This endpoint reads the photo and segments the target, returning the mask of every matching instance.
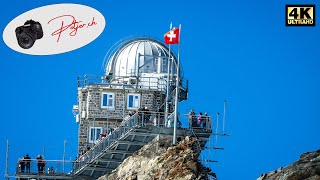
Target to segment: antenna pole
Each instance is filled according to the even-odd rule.
[[[217,148],[218,138],[218,132],[219,118],[219,113],[217,113],[217,117],[216,128],[216,140],[215,145]]]
[[[63,174],[64,172],[65,167],[65,163],[66,149],[66,138],[64,141],[64,146],[63,159]]]
[[[7,140],[6,155],[6,163],[5,174],[6,180],[9,180],[8,171],[8,164],[9,150],[9,140]]]
[[[43,149],[42,156],[44,160],[45,157],[45,147],[43,147]]]
[[[227,103],[225,99],[224,101],[224,110],[223,119],[222,132],[224,134],[225,123],[226,117],[226,103]]]

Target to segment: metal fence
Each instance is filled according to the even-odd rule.
[[[104,76],[97,75],[91,74],[87,74],[81,77],[79,76],[77,80],[78,87],[83,87],[91,85],[98,85],[125,86],[132,87],[140,89],[147,89],[149,90],[154,89],[165,92],[167,88],[167,77],[155,77],[141,76],[138,78],[134,76],[122,76],[114,77],[112,81],[114,81],[111,83],[107,83],[107,81]],[[187,90],[188,88],[188,80],[184,79],[180,79],[180,86],[183,90]],[[177,78],[173,75],[170,82],[172,86],[175,86],[175,83],[173,79]]]
[[[64,160],[47,160],[27,159],[18,159],[18,161],[16,167],[16,174],[73,174],[73,165],[74,161]]]
[[[141,77],[137,78],[130,76],[124,76],[114,77],[112,83],[107,83],[107,82],[104,76],[94,75],[87,74],[82,77],[78,77],[77,81],[78,87],[83,87],[93,85],[103,85],[120,86],[124,86],[133,87],[141,89],[155,89],[161,91],[166,91],[166,79],[161,78],[157,77]]]
[[[204,129],[207,131],[212,131],[212,124],[213,124],[211,116],[205,116],[205,115],[200,118],[200,121],[198,115],[191,115],[193,116],[186,114],[179,114],[178,117],[177,127],[188,128],[200,129],[198,128]],[[166,127],[173,127],[173,119],[172,117],[171,125]],[[181,125],[181,126],[179,125],[180,123]]]

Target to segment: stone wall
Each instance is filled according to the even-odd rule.
[[[158,107],[163,104],[164,100],[163,94],[162,96],[160,92],[153,91],[139,90],[140,91],[134,90],[113,89],[109,88],[86,87],[88,88],[78,88],[78,97],[79,113],[80,117],[78,141],[79,143],[79,153],[83,150],[85,150],[87,146],[92,146],[92,143],[89,143],[89,131],[90,127],[102,127],[104,133],[107,129],[107,127],[114,128],[118,126],[121,122],[124,117],[128,115],[130,109],[127,109],[127,94],[130,93],[140,94],[140,107],[147,107],[151,111],[158,111]],[[114,109],[101,108],[101,97],[103,92],[107,92],[114,93]]]
[[[158,107],[163,104],[163,100],[164,101],[159,92],[151,91],[135,91],[112,89],[108,89],[88,88],[86,89],[80,89],[78,94],[79,110],[81,111],[85,111],[85,118],[88,119],[94,119],[92,118],[101,119],[99,118],[105,119],[105,118],[122,120],[124,116],[126,116],[131,109],[127,109],[127,94],[132,93],[141,94],[141,100],[140,107],[147,107],[151,111],[158,111]],[[115,102],[114,100],[115,108],[113,109],[101,108],[101,96],[102,92],[110,92],[115,94]],[[80,111],[80,116],[82,113]]]
[[[114,128],[121,123],[113,120],[108,121],[104,120],[102,120],[84,119],[79,125],[78,146],[79,144],[79,153],[86,151],[87,147],[89,147],[93,146],[93,143],[89,143],[89,131],[90,127],[101,127],[103,132],[106,132],[108,128]]]

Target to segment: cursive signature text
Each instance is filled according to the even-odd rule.
[[[97,24],[95,21],[95,17],[93,17],[91,22],[85,23],[81,21],[77,21],[75,17],[71,15],[62,15],[57,17],[56,17],[48,21],[48,24],[52,23],[54,21],[61,21],[61,26],[56,30],[51,33],[52,36],[57,36],[57,41],[58,43],[63,32],[69,33],[69,36],[76,36],[79,29],[88,28]]]

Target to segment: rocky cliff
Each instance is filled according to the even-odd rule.
[[[110,174],[99,178],[99,180],[150,180],[155,179],[159,180],[178,179],[184,180],[207,179],[209,178],[214,179],[215,175],[214,173],[210,173],[210,169],[205,167],[197,160],[200,153],[200,147],[202,146],[196,138],[187,137],[179,142],[179,144],[175,146],[171,146],[172,140],[172,136],[158,136],[152,141],[146,145],[129,157]]]
[[[300,156],[299,160],[288,166],[283,168],[281,167],[274,171],[270,172],[266,174],[262,174],[257,180],[320,180],[320,150],[316,150],[318,151],[304,153]]]

